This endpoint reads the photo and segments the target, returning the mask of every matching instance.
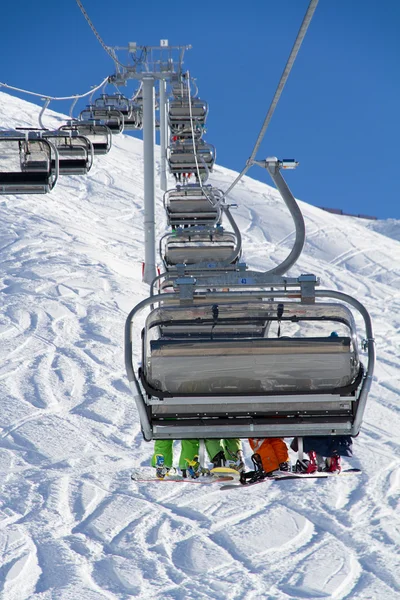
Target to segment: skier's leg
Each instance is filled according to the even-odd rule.
[[[226,463],[226,465],[237,470],[241,472],[245,469],[244,458],[241,440],[238,438],[230,438],[222,440],[223,445]]]
[[[211,462],[213,463],[214,467],[224,466],[224,452],[222,443],[220,439],[205,439],[205,446]]]
[[[199,439],[186,439],[181,441],[181,450],[179,462],[179,467],[182,471],[188,468],[188,464],[194,460],[195,456],[198,456],[199,448]]]
[[[156,440],[154,444],[154,452],[152,457],[151,464],[153,467],[156,466],[157,459],[157,455],[162,455],[164,458],[164,464],[166,468],[171,468],[173,464],[173,440]]]
[[[279,438],[269,438],[272,447],[279,462],[279,469],[285,471],[289,471],[290,466],[288,450],[287,446],[283,439]]]

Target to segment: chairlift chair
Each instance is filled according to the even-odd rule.
[[[109,94],[104,94],[99,98],[94,101],[94,105],[96,108],[107,109],[116,109],[124,116],[124,130],[138,130],[143,128],[143,114],[142,107],[138,104],[134,103],[130,100],[121,94],[107,95]]]
[[[182,122],[186,122],[190,121],[190,117],[192,117],[193,121],[204,126],[208,113],[208,103],[198,98],[191,98],[190,103],[188,98],[183,99],[174,99],[169,102],[168,109],[168,119],[171,127]]]
[[[111,95],[107,94],[103,94],[99,98],[94,99],[93,105],[97,108],[105,109],[110,108],[119,110],[125,117],[130,115],[131,110],[131,106],[130,101],[126,97],[121,94],[113,94]]]
[[[164,195],[164,207],[166,211],[168,222],[172,227],[196,225],[210,225],[219,224],[221,220],[221,209],[219,204],[220,200],[219,196],[214,195],[211,186],[182,186],[175,189],[167,191]]]
[[[173,142],[167,149],[167,160],[171,173],[179,175],[188,173],[207,178],[209,173],[212,171],[216,154],[214,146],[208,144],[201,140],[196,141],[194,146],[192,140]]]
[[[193,226],[185,228],[179,227],[172,233],[167,234],[160,240],[160,253],[166,268],[180,264],[191,265],[201,263],[224,263],[231,257],[236,245],[236,237],[234,233],[224,231],[222,227],[204,227]],[[240,253],[234,259],[234,263],[239,259]]]
[[[29,132],[24,133],[16,131],[2,131],[0,135],[0,194],[4,195],[11,194],[42,194],[50,192],[56,184],[59,175],[58,154],[56,147],[48,140],[35,137]]]
[[[79,135],[75,132],[66,132],[58,130],[56,131],[44,131],[39,133],[41,137],[50,141],[57,148],[59,164],[59,175],[84,175],[89,172],[93,164],[94,153],[93,146],[89,139],[84,136]]]
[[[356,435],[359,431],[373,372],[374,356],[371,321],[363,305],[343,293],[326,290],[316,293],[318,297],[339,298],[341,302],[309,302],[289,289],[285,279],[280,290],[247,290],[245,299],[231,291],[223,292],[220,287],[214,292],[202,293],[191,301],[186,293],[169,293],[152,296],[135,307],[127,319],[125,339],[125,358],[128,376],[136,399],[145,439],[163,439],[247,437],[285,437],[315,435]],[[146,320],[142,335],[142,360],[140,369],[135,372],[132,361],[132,321],[141,310],[151,305],[152,309]],[[353,313],[343,302],[349,302],[361,312],[366,326],[369,365],[364,369],[360,361]],[[182,277],[180,288],[189,283]],[[339,331],[338,337],[330,336],[331,331]]]
[[[110,129],[105,125],[95,121],[69,121],[67,124],[60,127],[58,131],[74,132],[87,138],[92,143],[94,155],[102,155],[106,154],[110,151],[112,144],[112,134]]]
[[[87,108],[82,111],[79,116],[79,120],[84,122],[93,121],[106,125],[111,131],[115,135],[123,132],[124,128],[124,116],[118,109],[110,108],[104,107],[106,108],[97,107],[94,105],[88,105]]]

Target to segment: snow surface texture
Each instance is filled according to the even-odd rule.
[[[97,158],[88,177],[62,177],[51,195],[0,197],[1,398],[0,403],[0,595],[3,600],[88,600],[137,598],[170,600],[205,599],[288,600],[311,598],[394,600],[400,598],[400,424],[398,358],[400,350],[400,221],[372,222],[331,214],[300,202],[306,221],[308,243],[293,275],[309,271],[321,277],[322,287],[346,291],[367,305],[374,322],[379,362],[361,433],[354,443],[355,458],[345,464],[363,469],[361,476],[275,483],[222,492],[216,486],[130,482],[131,468],[148,465],[153,446],[143,441],[133,400],[129,391],[123,363],[123,330],[127,312],[148,293],[140,278],[143,256],[142,143],[136,139],[118,136],[109,155]],[[244,257],[251,267],[264,270],[281,261],[290,251],[294,234],[292,221],[276,190],[245,176],[231,197],[240,206],[234,214],[243,233]],[[1,124],[4,128],[37,124],[38,107],[1,93]],[[217,165],[211,182],[225,190],[236,174]],[[161,191],[157,195],[158,234],[166,230]],[[59,126],[61,116],[46,112],[45,123],[50,127]],[[250,467],[250,450],[244,441],[246,460]],[[288,180],[295,192],[295,173]]]

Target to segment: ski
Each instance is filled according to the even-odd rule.
[[[242,484],[240,482],[236,483],[229,483],[220,487],[221,490],[234,489],[240,488],[245,489],[252,486],[268,482],[276,481],[306,479],[323,479],[333,477],[337,477],[355,475],[363,473],[360,469],[346,469],[339,472],[317,472],[309,474],[299,473],[292,473],[283,471],[277,474],[266,477],[252,483]]]

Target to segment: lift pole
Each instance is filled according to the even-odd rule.
[[[166,174],[167,120],[166,115],[166,82],[174,76],[181,76],[182,70],[184,51],[192,46],[168,46],[168,40],[162,39],[159,46],[139,46],[134,42],[130,42],[127,47],[106,47],[116,64],[116,73],[108,78],[108,82],[117,85],[125,85],[127,80],[134,79],[142,82],[143,102],[143,124],[144,198],[144,243],[145,249],[143,281],[150,285],[156,276],[155,207],[155,81],[159,80],[160,102],[160,134],[161,156],[161,175],[160,188],[165,191],[167,187]],[[116,57],[119,50],[128,51],[133,59],[133,65],[123,65]]]
[[[144,75],[142,80],[143,82],[143,138],[144,180],[144,219],[145,253],[145,261],[143,277],[143,281],[149,285],[156,276],[156,254],[155,231],[155,168],[154,163],[155,141],[155,112],[154,89],[154,77],[151,75]]]

